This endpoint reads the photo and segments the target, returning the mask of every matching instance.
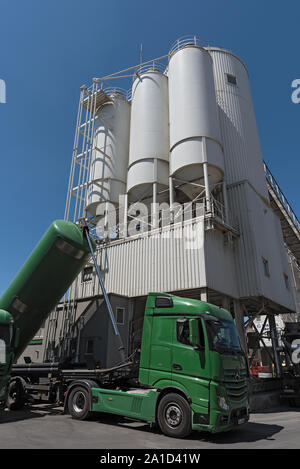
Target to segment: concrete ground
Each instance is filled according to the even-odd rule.
[[[95,414],[93,421],[75,421],[68,415],[63,415],[61,408],[40,405],[15,412],[6,411],[1,413],[0,422],[1,435],[0,442],[0,449],[29,448],[108,449],[117,448],[168,449],[173,448],[196,449],[261,448],[265,449],[294,448],[300,448],[300,410],[286,407],[282,407],[250,415],[252,420],[245,425],[228,433],[212,435],[207,433],[194,432],[187,439],[181,440],[165,437],[156,429],[151,430],[149,425],[114,416],[102,414]]]

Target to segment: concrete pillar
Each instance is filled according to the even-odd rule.
[[[279,378],[281,377],[281,363],[279,353],[279,347],[277,331],[276,326],[275,316],[273,315],[268,315],[268,319],[269,323],[270,333],[274,358],[274,362],[276,374],[276,377]]]
[[[244,323],[244,314],[242,306],[240,301],[238,300],[234,300],[234,309],[235,323],[239,336],[242,348],[248,357],[248,350],[247,346],[245,330]]]
[[[201,288],[200,289],[200,300],[204,302],[208,302],[208,295],[207,288],[205,287]]]
[[[230,311],[230,298],[227,296],[223,296],[222,299],[222,308],[227,309],[225,310]]]

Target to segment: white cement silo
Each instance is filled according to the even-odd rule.
[[[134,81],[132,89],[130,140],[129,160],[127,184],[127,189],[130,202],[134,202],[144,198],[152,197],[153,194],[168,186],[169,168],[169,144],[168,99],[168,78],[154,67],[138,71],[139,75]]]
[[[212,59],[205,49],[195,44],[185,43],[181,46],[177,47],[170,52],[169,68],[168,72],[169,82],[170,141],[170,174],[178,180],[194,182],[205,186],[204,178],[209,178],[206,182],[211,185],[222,181],[224,174],[224,162],[214,84]],[[181,187],[183,191],[192,199],[202,189],[189,184]]]
[[[95,121],[94,144],[95,149],[92,154],[90,166],[90,171],[87,195],[87,200],[86,211],[91,215],[96,215],[96,209],[100,202],[110,202],[116,205],[119,203],[119,195],[126,193],[126,184],[129,148],[130,112],[130,103],[119,93],[114,92],[110,96],[110,101],[100,107],[97,112]]]

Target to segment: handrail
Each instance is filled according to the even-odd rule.
[[[153,71],[157,71],[163,73],[164,73],[166,69],[166,65],[160,62],[158,62],[154,60],[152,63],[148,64],[144,64],[138,67],[136,67],[136,73],[141,74],[142,74]]]
[[[198,36],[196,35],[186,35],[177,39],[171,46],[169,53],[169,59],[176,52],[181,49],[188,46],[192,46],[205,47],[209,46],[209,43]]]
[[[268,182],[277,196],[284,208],[287,214],[300,234],[300,222],[298,218],[283,193],[274,177],[271,172],[266,163],[264,161],[264,165],[265,175]]]

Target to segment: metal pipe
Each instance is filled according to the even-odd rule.
[[[153,185],[153,205],[152,203],[153,210],[152,214],[153,218],[152,223],[152,228],[155,229],[158,227],[158,223],[157,208],[157,182],[154,182]]]
[[[116,336],[119,342],[119,346],[118,350],[120,353],[122,361],[126,360],[124,347],[119,331],[114,315],[112,309],[110,301],[108,297],[100,271],[95,255],[93,249],[89,235],[88,227],[84,227],[84,233],[88,242],[91,254],[94,264],[99,282],[105,301],[113,328],[115,336]]]
[[[173,180],[172,176],[169,176],[169,194],[170,212],[170,222],[173,223],[174,219],[173,204],[174,206],[174,195]]]
[[[225,221],[228,225],[229,223],[228,207],[227,192],[227,188],[226,183],[224,180],[222,184],[223,198],[225,214]]]

